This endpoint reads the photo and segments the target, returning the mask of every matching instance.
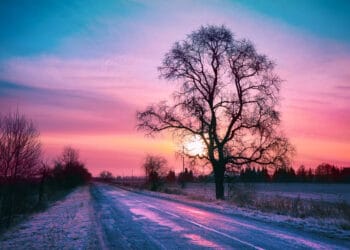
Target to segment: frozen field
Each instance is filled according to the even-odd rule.
[[[243,183],[239,183],[238,186],[246,189],[258,195],[279,196],[306,199],[330,202],[342,202],[344,201],[350,204],[350,184],[322,184],[300,183],[249,183],[245,184]],[[209,199],[215,199],[214,183],[189,183],[184,190],[187,193],[191,195],[200,195]],[[226,196],[229,189],[228,184],[225,184],[225,188]]]

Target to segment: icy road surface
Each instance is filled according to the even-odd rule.
[[[1,237],[0,249],[201,249],[205,248],[224,249],[350,249],[350,242],[330,239],[296,230],[256,221],[252,218],[223,214],[215,210],[201,206],[159,198],[139,193],[132,192],[112,186],[101,184],[96,184],[89,188],[81,188],[74,192],[62,202],[55,205],[47,211],[35,216],[30,220],[18,226]],[[55,237],[45,235],[53,231]]]

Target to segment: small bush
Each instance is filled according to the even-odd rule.
[[[350,205],[344,201],[337,203],[337,206],[338,210],[342,212],[347,220],[350,222]]]
[[[187,194],[181,190],[177,188],[172,188],[166,187],[161,190],[161,191],[165,193],[170,194],[182,195]]]
[[[245,183],[231,183],[228,185],[227,198],[227,199],[235,203],[240,206],[248,206],[252,205],[256,195],[255,190],[252,185]]]

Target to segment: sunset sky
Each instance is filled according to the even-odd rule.
[[[175,85],[158,78],[157,67],[174,42],[180,40],[203,24],[225,25],[233,31],[237,38],[247,38],[253,41],[258,51],[267,55],[277,63],[276,71],[284,81],[282,85],[281,96],[282,127],[298,151],[293,166],[298,167],[301,163],[311,168],[322,162],[327,162],[350,167],[350,1],[314,0],[290,0],[192,1],[153,1],[139,0],[129,1],[117,0],[97,1],[93,0],[27,1],[6,0],[0,2],[0,112],[4,113],[17,108],[33,120],[41,132],[41,138],[47,159],[51,159],[61,152],[64,145],[70,145],[79,149],[81,157],[91,172],[96,175],[103,170],[109,170],[116,175],[140,174],[142,160],[147,153],[157,153],[167,157],[172,167],[178,171],[181,167],[181,161],[174,158],[175,145],[167,135],[147,139],[142,132],[136,130],[136,111],[144,109],[147,105],[168,98]]]

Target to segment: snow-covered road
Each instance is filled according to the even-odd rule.
[[[332,240],[315,235],[264,223],[248,218],[226,215],[210,209],[201,208],[184,203],[163,199],[129,191],[106,185],[98,184],[92,191],[93,197],[97,200],[95,209],[100,213],[100,220],[103,232],[101,235],[105,236],[106,247],[118,247],[146,249],[194,249],[198,248],[237,249],[349,249],[350,245],[345,242]]]
[[[184,202],[156,197],[142,193],[136,193],[105,184],[93,184],[89,190],[83,189],[70,195],[67,199],[51,208],[46,212],[39,214],[32,219],[35,223],[28,222],[18,226],[0,238],[2,242],[0,248],[9,249],[47,249],[48,243],[51,249],[181,249],[201,249],[205,248],[224,249],[350,249],[350,243],[345,241],[331,239],[289,228],[282,227],[257,221],[252,218],[225,214],[209,207],[194,205]],[[56,243],[43,241],[45,226],[38,227],[38,223],[44,221],[41,217],[46,218],[46,225],[54,224],[57,232],[61,232],[68,236],[73,235],[73,238],[57,237]],[[73,203],[79,204],[82,211],[62,217],[48,216],[53,211],[68,211]],[[34,241],[33,244],[15,244],[16,240],[23,238],[29,231],[32,236],[23,241]],[[80,219],[84,222],[81,234],[77,234]],[[58,219],[62,221],[54,223],[49,221]],[[84,202],[78,200],[85,196]],[[61,226],[65,230],[58,230]]]

